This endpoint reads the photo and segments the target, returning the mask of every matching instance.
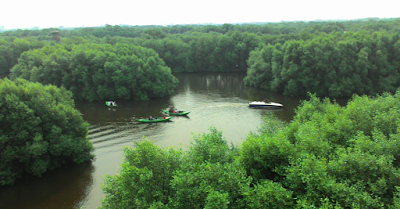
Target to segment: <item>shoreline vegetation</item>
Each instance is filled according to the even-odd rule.
[[[267,114],[264,126],[256,133],[250,133],[240,145],[230,147],[220,131],[211,126],[209,133],[195,136],[188,150],[169,148],[159,148],[149,141],[136,142],[136,146],[124,148],[124,159],[118,174],[105,177],[103,191],[106,195],[102,202],[102,208],[278,208],[396,208],[400,207],[399,194],[400,145],[399,141],[400,107],[400,90],[394,95],[387,93],[376,97],[354,96],[345,108],[326,98],[322,100],[311,94],[309,101],[304,101],[297,110],[297,114],[291,122],[284,124],[271,113]]]
[[[72,99],[72,94],[64,88],[58,88],[52,85],[43,86],[42,84],[30,82],[20,78],[10,82],[8,78],[0,80],[0,124],[2,128],[0,130],[0,185],[12,185],[19,178],[25,175],[31,175],[40,176],[49,170],[53,170],[68,163],[75,163],[79,164],[94,158],[94,148],[91,142],[87,138],[89,128],[89,124],[83,120],[81,113],[75,109],[75,105]]]

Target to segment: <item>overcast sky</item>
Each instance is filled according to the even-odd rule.
[[[36,26],[42,28],[57,27],[61,26],[65,27],[98,26],[107,24],[114,25],[122,24],[135,25],[193,24],[206,23],[228,23],[261,22],[300,21],[343,19],[355,19],[373,17],[400,17],[400,0],[381,0],[377,1],[367,0],[328,0],[244,0],[239,1],[231,0],[204,0],[200,1],[182,0],[107,0],[70,0],[66,1],[56,0],[5,0],[1,3],[0,12],[0,25],[6,29],[19,28],[30,28]]]

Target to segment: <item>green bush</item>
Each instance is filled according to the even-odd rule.
[[[137,143],[135,148],[128,148],[124,149],[125,160],[122,164],[119,174],[114,176],[106,176],[103,187],[103,190],[106,196],[102,203],[102,208],[147,208],[151,207],[156,208],[162,208],[167,203],[174,192],[170,184],[174,171],[181,166],[181,151],[176,151],[172,149],[162,149],[155,146],[150,141],[144,140],[143,142]]]
[[[400,184],[399,173],[399,156],[398,152],[400,148],[398,131],[400,123],[399,90],[395,95],[385,94],[373,98],[365,96],[354,96],[345,107],[341,107],[327,99],[320,101],[317,97],[313,96],[299,107],[297,114],[286,130],[287,136],[293,144],[296,151],[284,173],[286,178],[282,182],[285,188],[289,188],[299,200],[298,204],[319,207],[328,204],[345,208],[386,208],[396,203],[393,198],[397,191],[396,186]]]
[[[71,98],[72,94],[63,88],[58,88],[52,85],[44,86],[38,83],[31,83],[22,79],[18,79],[13,82],[7,79],[0,80],[0,185],[6,185],[13,184],[16,179],[24,174],[29,174],[40,176],[48,170],[51,170],[69,162],[80,163],[91,159],[95,156],[91,153],[94,149],[92,144],[87,138],[89,124],[83,120],[80,112],[74,108],[74,102]]]

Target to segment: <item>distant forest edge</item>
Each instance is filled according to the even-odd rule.
[[[399,33],[391,34],[385,31],[370,33],[363,31],[362,32],[339,34],[341,33],[333,33],[326,35],[321,35],[310,40],[292,40],[288,41],[283,44],[269,45],[262,46],[251,52],[248,62],[249,68],[247,72],[247,76],[244,80],[246,85],[262,88],[292,96],[305,95],[309,92],[315,93],[319,96],[342,97],[349,97],[353,94],[364,95],[362,94],[374,95],[383,92],[395,92],[400,84],[400,48]]]
[[[28,80],[63,86],[74,92],[74,98],[81,100],[123,99],[146,100],[171,94],[177,81],[170,72],[231,72],[235,71],[246,72],[245,85],[262,88],[292,96],[305,95],[309,92],[315,93],[319,96],[343,97],[355,94],[375,94],[388,91],[393,93],[399,85],[400,65],[400,45],[399,41],[400,25],[400,18],[384,19],[371,18],[363,20],[314,22],[290,22],[259,24],[187,25],[163,26],[142,26],[126,27],[106,25],[105,27],[71,29],[15,30],[0,33],[0,74],[7,75],[11,73],[14,78],[20,76]],[[54,41],[51,32],[58,30],[61,38],[60,44]],[[160,82],[156,85],[140,84],[141,79]],[[142,70],[152,72],[153,77],[139,77]],[[84,92],[76,90],[84,87],[88,89]],[[166,79],[157,77],[159,71]],[[165,92],[158,88],[166,88]]]

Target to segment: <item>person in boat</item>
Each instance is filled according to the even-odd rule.
[[[271,103],[270,102],[266,97],[263,101],[263,102],[267,103]]]
[[[169,112],[172,113],[173,113],[174,109],[173,107],[170,107]]]
[[[152,120],[152,116],[149,116],[148,120]]]
[[[163,119],[166,119],[166,116],[164,116]]]
[[[157,116],[156,115],[154,119],[157,120],[158,120]]]

